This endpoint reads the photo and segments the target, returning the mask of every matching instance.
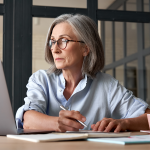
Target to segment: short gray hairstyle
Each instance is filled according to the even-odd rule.
[[[53,29],[57,24],[65,22],[69,23],[75,32],[75,33],[79,39],[83,41],[86,44],[90,51],[89,53],[84,59],[82,67],[82,75],[86,74],[91,78],[95,78],[96,73],[97,73],[103,69],[104,65],[104,53],[102,43],[99,35],[98,32],[97,26],[93,20],[88,17],[84,15],[78,14],[73,15],[71,14],[63,14],[56,18],[52,23],[52,24],[49,29],[46,41],[45,54],[45,59],[50,65],[49,71],[52,73],[60,74],[62,71],[61,69],[57,69],[55,65],[53,57],[48,45]]]

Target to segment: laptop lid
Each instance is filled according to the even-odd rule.
[[[15,134],[17,134],[17,131],[15,122],[12,109],[9,96],[8,92],[5,78],[2,65],[1,60],[0,61],[0,135]]]
[[[14,118],[12,109],[9,96],[7,87],[5,78],[2,65],[1,60],[0,61],[0,135],[15,134],[26,134],[33,133],[31,134],[44,133],[51,133],[52,131],[41,129],[18,129],[17,131],[16,127],[15,120]]]

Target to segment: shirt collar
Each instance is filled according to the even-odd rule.
[[[86,87],[87,81],[87,74],[85,74],[84,78],[79,82],[76,88],[73,93],[74,93],[78,92],[82,90]],[[63,75],[63,74],[62,72],[59,76],[59,80],[58,85],[59,86],[64,89],[65,89],[65,85],[66,83],[65,79]]]
[[[65,79],[63,75],[63,74],[62,72],[59,76],[59,82],[60,80],[59,85],[60,86],[64,89],[65,89],[65,85],[66,83]]]

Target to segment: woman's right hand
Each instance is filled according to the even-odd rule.
[[[79,111],[73,111],[75,110],[70,111],[66,110],[62,110],[59,112],[59,116],[57,122],[57,129],[58,127],[57,131],[61,132],[72,131],[79,131],[79,129],[83,129],[85,127],[78,122],[75,120],[78,120],[82,122],[85,122],[86,120],[86,118],[82,115],[81,115]]]

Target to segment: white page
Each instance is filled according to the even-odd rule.
[[[67,131],[67,133],[76,133],[80,134],[87,133],[88,135],[88,137],[103,137],[101,138],[106,137],[126,137],[130,136],[130,132],[117,132],[119,133],[111,132],[103,132],[99,131],[85,130],[82,130],[78,131]]]
[[[73,134],[59,133],[61,134],[57,133],[51,133],[47,134],[32,134],[16,135],[7,135],[8,138],[11,138],[23,140],[34,142],[38,142],[51,141],[56,141],[67,140],[82,139],[86,139],[88,136],[88,134]]]

